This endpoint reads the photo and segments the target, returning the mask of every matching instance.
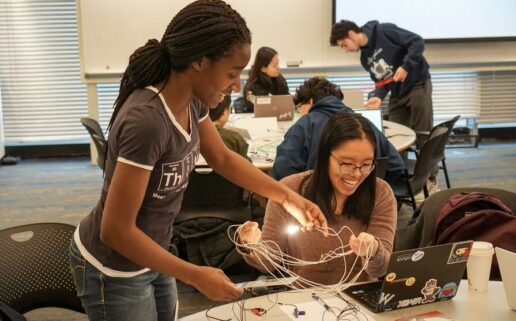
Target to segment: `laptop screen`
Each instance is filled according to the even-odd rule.
[[[254,103],[254,110],[255,118],[262,117],[277,117],[277,121],[291,121],[294,117],[294,112],[295,108],[292,95],[274,95],[272,96],[256,96]]]
[[[357,109],[363,108],[364,102],[364,93],[360,90],[342,90],[343,96],[344,96],[343,101],[343,102],[347,107],[354,108],[352,109],[359,108]]]
[[[382,114],[382,110],[380,109],[358,109],[353,111],[360,114],[366,118],[374,124],[379,130],[383,132],[383,128],[382,121],[383,121]]]
[[[472,241],[459,242],[395,252],[391,255],[383,282],[359,284],[344,290],[349,294],[363,303],[374,312],[379,312],[397,309],[444,300],[450,299],[456,295],[464,271],[471,247]],[[367,294],[372,292],[377,293],[373,300],[367,299]]]

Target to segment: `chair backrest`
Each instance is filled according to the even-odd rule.
[[[431,136],[438,128],[442,128],[443,127],[448,128],[449,131],[448,136],[452,131],[453,127],[460,117],[460,115],[457,115],[453,117],[453,118],[438,124],[432,127],[430,131],[417,132],[417,136],[419,137],[423,137],[425,139],[418,139],[418,141],[417,145],[418,149],[421,148],[421,144]],[[445,145],[448,141],[448,137],[444,138],[442,138],[446,141],[444,143]]]
[[[197,166],[190,175],[188,185],[183,196],[182,209],[200,209],[213,207],[222,208],[233,208],[241,206],[243,202],[243,189],[239,186],[232,183],[221,176],[208,167],[204,166]]]
[[[105,137],[99,124],[95,119],[87,117],[82,117],[80,120],[89,133],[95,145],[97,152],[98,157],[97,158],[97,163],[100,168],[104,171],[104,167],[106,155],[106,147],[107,143]]]
[[[454,188],[443,190],[431,195],[423,202],[420,213],[415,223],[405,227],[401,227],[396,230],[396,235],[394,245],[396,251],[427,246],[432,245],[434,236],[434,229],[437,217],[441,209],[448,200],[451,197],[462,192],[480,192],[489,194],[499,199],[516,214],[516,193],[504,190],[493,188],[471,187],[463,188]]]
[[[413,192],[416,194],[422,191],[428,178],[430,177],[433,170],[442,159],[436,154],[436,150],[440,145],[442,136],[447,134],[449,130],[445,127],[441,127],[436,129],[429,138],[423,145],[421,148],[415,164],[413,176],[409,180]]]
[[[58,223],[40,223],[9,228],[0,231],[0,301],[5,303],[20,313],[24,313],[42,307],[60,307],[80,312],[84,312],[81,302],[77,295],[75,286],[69,265],[69,246],[76,226]]]
[[[104,140],[105,140],[105,137],[99,123],[95,119],[88,117],[82,117],[80,120],[83,125],[88,131],[91,135],[95,134],[96,135],[100,138]]]
[[[437,157],[441,159],[445,159],[445,147],[448,142],[450,134],[451,134],[454,126],[460,117],[460,115],[458,115],[447,121],[441,123],[433,127],[430,133],[430,137],[435,133],[438,128],[447,128],[448,130],[446,134],[441,136],[441,139],[438,146],[435,151],[435,157]]]
[[[106,157],[106,147],[107,143],[106,140],[99,136],[95,134],[92,134],[91,136],[97,150],[97,163],[99,167],[103,170],[104,170],[105,161]]]

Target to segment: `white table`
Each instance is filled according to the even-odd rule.
[[[281,143],[286,132],[294,123],[297,119],[290,121],[278,121],[274,118],[254,118],[254,114],[232,114],[228,127],[229,128],[233,127],[245,129],[251,134],[249,154],[255,166],[263,170],[270,170],[272,168],[276,154],[276,148]],[[388,121],[383,121],[384,133],[388,139],[399,152],[404,151],[416,141],[416,133],[410,128],[400,124]]]
[[[376,314],[363,307],[360,309],[367,314],[369,321],[392,321],[400,318],[437,310],[449,318],[460,321],[516,321],[516,311],[511,310],[506,301],[502,282],[490,281],[487,293],[476,293],[468,289],[467,280],[462,280],[457,295],[451,300]],[[286,292],[278,294],[278,302],[294,304],[301,310],[305,310],[306,315],[294,320],[305,321],[315,321],[322,320],[323,307],[312,300],[310,295],[311,291],[294,293]],[[259,317],[249,311],[245,312],[247,321],[268,321],[291,320],[289,308],[275,304],[265,315]],[[229,303],[209,310],[209,314],[220,319],[229,319],[236,320],[232,312],[233,303]],[[266,308],[273,306],[265,295],[247,300],[245,304],[245,308],[259,307]],[[338,298],[322,294],[321,298],[331,306],[345,307],[345,303]],[[205,314],[206,310],[180,319],[184,321],[207,321]],[[326,313],[324,320],[335,320],[334,316]],[[268,298],[274,300],[276,295],[272,294]]]
[[[401,124],[389,121],[384,120],[383,123],[384,129],[384,133],[386,137],[389,141],[397,150],[399,152],[403,151],[415,143],[416,139],[416,133],[410,128]]]

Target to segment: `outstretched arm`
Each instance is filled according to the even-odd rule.
[[[244,158],[228,149],[223,142],[210,119],[205,119],[199,125],[200,141],[201,152],[204,158],[213,169],[224,177],[236,184],[246,189],[267,197],[282,205],[292,215],[299,221],[302,226],[309,228],[313,225],[320,226],[327,229],[327,221],[318,206],[312,202],[304,198],[284,185],[279,183],[255,167]]]

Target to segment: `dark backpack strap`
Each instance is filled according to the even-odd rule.
[[[0,321],[27,321],[27,320],[23,315],[11,308],[7,305],[1,302],[0,303]]]

